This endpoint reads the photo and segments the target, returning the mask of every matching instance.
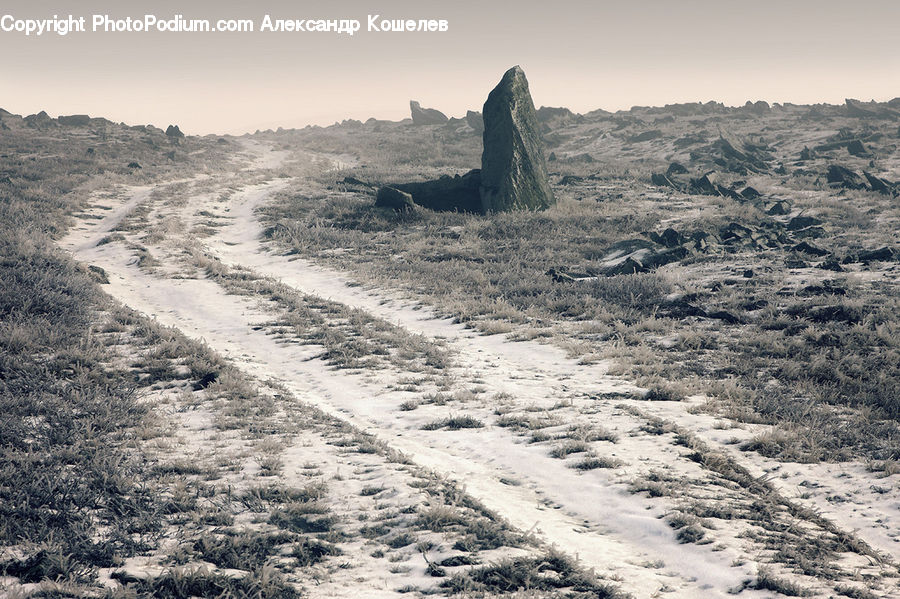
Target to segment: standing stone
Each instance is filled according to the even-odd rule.
[[[484,129],[480,196],[484,213],[516,210],[539,210],[546,209],[555,202],[549,183],[536,114],[525,74],[518,65],[506,72],[500,82],[489,95],[483,109]]]

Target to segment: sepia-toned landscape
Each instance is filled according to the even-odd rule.
[[[132,126],[90,117],[0,114],[0,593],[4,597],[591,597],[900,597],[900,203],[900,101],[809,105],[692,103],[577,114],[566,108],[533,107],[522,70],[510,69],[485,104],[453,119],[413,101],[408,119],[355,121],[234,136],[185,136],[178,127]],[[511,144],[519,173],[496,170],[502,144]]]

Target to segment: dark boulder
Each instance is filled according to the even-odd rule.
[[[386,186],[381,188],[377,191],[375,205],[377,207],[389,208],[401,212],[405,212],[414,210],[415,206],[412,195],[404,191],[399,190],[393,187]]]
[[[829,251],[823,249],[813,245],[805,241],[804,241],[797,244],[791,248],[792,251],[820,257],[829,255]]]
[[[481,186],[481,171],[475,169],[463,175],[443,176],[437,180],[422,182],[394,184],[387,188],[402,192],[411,196],[411,200],[417,205],[436,211],[479,213],[482,209],[480,190]]]
[[[686,174],[689,172],[688,169],[681,164],[677,162],[672,162],[667,169],[666,175],[671,175]]]
[[[209,372],[202,377],[196,382],[192,386],[193,391],[199,391],[205,389],[218,380],[219,376],[219,372]]]
[[[684,244],[686,240],[684,236],[673,228],[669,227],[663,231],[663,233],[650,237],[656,242],[666,246],[668,248],[673,248]]]
[[[652,173],[651,176],[651,183],[656,186],[663,187],[669,187],[675,189],[680,190],[680,186],[672,179],[668,176],[664,174],[658,173]]]
[[[448,119],[445,114],[435,109],[427,108],[422,108],[419,102],[411,100],[410,105],[411,116],[414,125],[425,125],[442,124],[446,123]]]
[[[128,163],[127,167],[131,169],[142,169],[142,166],[137,162],[131,162],[129,163]]]
[[[799,215],[800,216],[793,217],[788,223],[786,227],[788,231],[797,231],[822,224],[822,221],[816,217]]]
[[[783,200],[778,200],[767,206],[766,207],[765,211],[767,215],[774,216],[782,216],[790,214],[790,205],[787,201]]]
[[[895,251],[888,247],[882,247],[874,250],[867,250],[860,252],[857,256],[858,261],[863,263],[876,262],[887,262],[895,260]]]
[[[469,127],[479,134],[483,133],[484,129],[484,124],[481,112],[479,112],[468,110],[465,117],[465,120]]]
[[[799,159],[802,161],[806,161],[813,160],[816,156],[814,151],[810,149],[805,145],[803,149],[800,153]]]
[[[866,171],[862,171],[872,191],[878,192],[887,195],[893,195],[895,191],[895,185],[886,180],[873,175]]]
[[[525,74],[517,65],[506,72],[500,82],[489,95],[483,109],[484,126],[480,197],[484,213],[514,210],[542,210],[556,202],[550,188],[536,114]]]
[[[871,157],[871,154],[861,141],[857,139],[852,141],[847,145],[847,149],[850,154],[857,157],[866,158]]]
[[[748,186],[741,191],[740,194],[743,198],[749,200],[753,200],[761,197],[762,194],[753,187]]]
[[[866,189],[867,187],[862,178],[857,173],[839,165],[830,165],[826,177],[827,183],[847,189]]]

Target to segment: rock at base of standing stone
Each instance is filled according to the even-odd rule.
[[[517,65],[506,72],[500,82],[489,95],[483,109],[484,130],[480,193],[483,211],[487,213],[515,210],[544,210],[556,202],[550,188],[536,113],[525,74]]]
[[[403,212],[411,211],[415,209],[415,205],[412,196],[408,193],[389,186],[380,188],[377,192],[376,197],[375,206],[392,209],[396,211]]]
[[[397,191],[410,195],[415,205],[436,211],[481,213],[481,200],[479,191],[481,183],[481,170],[475,169],[463,175],[443,176],[436,180],[414,183],[395,184],[390,187]]]

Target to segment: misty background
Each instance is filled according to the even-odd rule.
[[[347,118],[408,118],[410,98],[455,117],[469,109],[480,110],[487,94],[507,68],[519,63],[527,73],[536,105],[566,106],[577,112],[626,109],[632,106],[715,100],[732,106],[760,98],[771,102],[842,103],[845,97],[884,101],[900,95],[900,49],[894,30],[900,18],[900,3],[893,0],[863,0],[853,3],[823,0],[733,2],[718,0],[649,0],[626,2],[567,0],[500,5],[469,0],[305,2],[274,1],[240,2],[207,0],[148,2],[30,2],[4,1],[0,13],[22,18],[86,16],[88,32],[38,37],[0,31],[0,107],[23,115],[45,110],[52,115],[84,113],[133,124],[179,124],[187,134],[240,133],[268,128],[325,125]],[[180,14],[189,19],[250,18],[257,27],[267,12],[274,19],[358,19],[363,29],[354,36],[331,33],[91,33],[90,16],[95,13],[121,18],[154,14],[164,20]],[[449,32],[366,33],[367,14],[380,14],[382,19],[448,19]]]

